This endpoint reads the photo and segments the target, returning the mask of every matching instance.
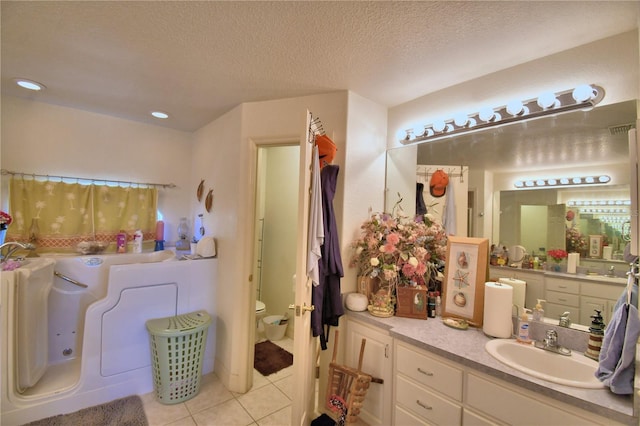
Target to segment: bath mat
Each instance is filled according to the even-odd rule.
[[[293,361],[293,355],[289,352],[268,340],[255,345],[254,367],[264,376],[270,375],[292,365]]]
[[[86,408],[72,413],[54,416],[29,423],[28,426],[76,426],[80,425],[85,426],[148,426],[148,422],[145,415],[142,401],[139,396],[135,395],[115,400],[104,404]]]

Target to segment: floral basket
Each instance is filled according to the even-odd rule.
[[[394,306],[397,300],[401,306],[399,312],[401,317],[405,312],[405,296],[408,292],[399,288],[415,289],[419,288],[425,291],[440,290],[438,281],[434,279],[438,267],[443,267],[446,254],[447,236],[442,226],[434,222],[429,215],[419,216],[410,219],[400,211],[397,215],[382,213],[373,214],[361,227],[361,236],[352,243],[353,254],[349,266],[358,268],[360,275],[358,279],[358,290],[369,298],[369,312],[377,316],[399,315]],[[402,291],[403,301],[398,299]]]

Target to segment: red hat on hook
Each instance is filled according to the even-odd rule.
[[[432,175],[430,182],[430,193],[433,197],[438,198],[444,196],[446,191],[446,188],[449,182],[449,178],[447,174],[442,170],[436,170]]]
[[[337,149],[337,147],[333,141],[329,137],[325,135],[317,135],[315,138],[315,142],[318,147],[318,152],[321,165],[327,164],[331,164],[334,160]]]

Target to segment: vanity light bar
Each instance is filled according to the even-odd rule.
[[[613,200],[571,200],[567,202],[568,206],[631,206],[631,200],[617,200],[611,199]]]
[[[598,176],[574,177],[550,178],[522,180],[519,180],[514,183],[514,187],[521,189],[547,187],[556,187],[580,185],[605,184],[611,181],[610,177],[606,175],[596,175]]]
[[[597,208],[580,208],[579,211],[580,213],[603,214],[624,214],[629,215],[629,210],[625,209],[619,209]]]
[[[507,103],[507,105],[495,108],[483,108],[480,112],[469,114],[461,113],[452,118],[444,120],[436,120],[432,124],[406,129],[406,136],[399,141],[403,144],[407,144],[425,141],[432,141],[457,135],[464,134],[491,127],[496,127],[520,121],[534,119],[549,115],[564,113],[579,109],[592,108],[604,98],[605,92],[601,86],[584,84],[573,89],[555,93],[550,92],[541,94],[538,98],[525,101],[514,100]]]

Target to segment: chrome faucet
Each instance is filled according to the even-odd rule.
[[[28,250],[35,250],[35,245],[30,243],[8,242],[0,245],[0,263],[4,263],[17,251],[21,249]],[[4,251],[6,247],[7,251],[6,254],[3,254],[3,249]]]
[[[558,336],[556,331],[552,329],[546,331],[544,341],[545,347],[549,348],[553,348],[557,347],[558,343]]]
[[[613,264],[609,269],[607,274],[606,275],[606,276],[611,277],[616,277],[615,271],[615,267]]]
[[[559,320],[559,325],[562,327],[569,328],[571,324],[571,319],[569,318],[570,312],[566,311],[564,313],[560,315]]]
[[[541,341],[535,341],[535,347],[552,352],[567,356],[571,356],[571,350],[563,347],[558,344],[558,336],[557,331],[553,329],[550,329],[546,331],[544,340],[540,342]]]

